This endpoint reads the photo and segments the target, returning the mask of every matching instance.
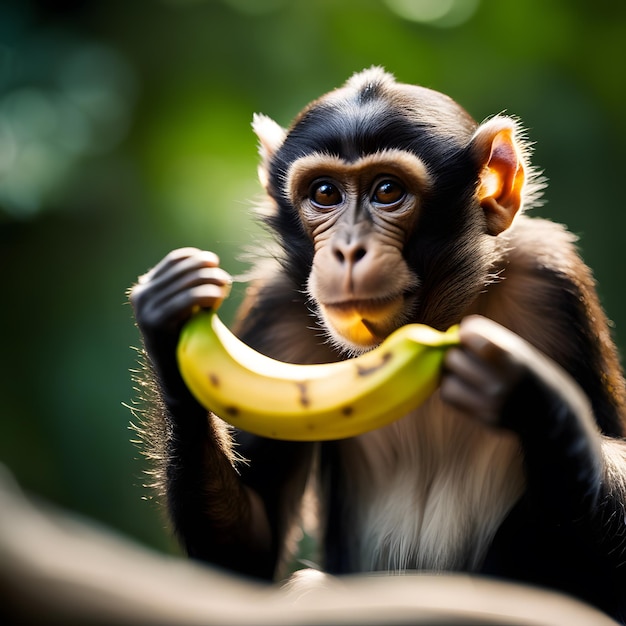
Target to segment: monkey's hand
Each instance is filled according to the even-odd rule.
[[[444,400],[467,415],[493,426],[511,429],[519,435],[523,451],[529,490],[538,503],[556,517],[572,519],[593,509],[599,495],[603,470],[600,434],[595,423],[589,401],[580,387],[561,367],[514,333],[487,318],[472,316],[462,321],[460,328],[461,346],[450,349],[445,357],[441,393]]]
[[[179,373],[176,358],[176,348],[181,328],[196,309],[203,308],[217,308],[229,292],[232,280],[228,273],[219,267],[219,258],[214,253],[193,248],[181,248],[171,252],[153,268],[139,278],[137,284],[130,290],[130,299],[148,358],[160,384],[164,401],[173,411],[181,404],[189,407],[197,404],[190,394]]]

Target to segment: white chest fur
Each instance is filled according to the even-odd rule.
[[[474,570],[479,566],[498,527],[524,489],[522,465],[517,440],[513,435],[488,428],[466,417],[453,413],[435,395],[429,402],[413,414],[390,426],[341,443],[346,497],[343,513],[347,524],[353,570],[358,571],[386,570],[403,572],[410,569],[431,570]]]

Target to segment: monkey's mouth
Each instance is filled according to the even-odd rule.
[[[321,305],[323,317],[331,328],[347,342],[362,348],[370,347],[378,344],[391,332],[400,326],[406,299],[402,293],[391,297],[376,299],[352,300],[325,304]]]
[[[369,299],[359,299],[328,303],[323,306],[339,312],[346,311],[358,311],[364,315],[370,313],[376,315],[382,310],[394,305],[402,296],[400,295],[396,295],[385,298]]]

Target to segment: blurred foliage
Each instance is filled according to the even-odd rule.
[[[456,98],[478,119],[506,110],[522,119],[536,145],[535,162],[550,178],[546,205],[535,212],[565,223],[582,236],[581,246],[600,283],[601,294],[622,346],[626,343],[626,316],[620,251],[626,228],[621,176],[624,165],[626,78],[626,4],[609,0],[527,0],[518,3],[493,0],[85,0],[44,1],[4,0],[0,5],[0,232],[2,372],[0,383],[0,457],[26,487],[154,545],[171,550],[161,517],[142,498],[143,463],[130,441],[129,411],[122,405],[134,396],[129,372],[135,365],[138,337],[124,293],[134,280],[171,248],[189,244],[216,250],[231,273],[243,270],[242,253],[261,236],[249,215],[260,190],[256,180],[256,141],[249,127],[253,112],[265,112],[284,125],[309,101],[343,82],[351,73],[373,64],[383,65],[401,80],[431,86]],[[238,285],[232,300],[240,298],[243,287]]]

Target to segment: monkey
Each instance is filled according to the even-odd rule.
[[[419,408],[389,426],[349,439],[314,443],[268,440],[225,426],[218,417],[201,407],[185,386],[176,366],[175,351],[181,327],[197,308],[216,308],[227,295],[232,280],[215,253],[190,247],[173,250],[131,287],[130,297],[152,378],[144,384],[144,394],[154,396],[154,407],[142,427],[156,487],[163,496],[175,532],[189,556],[244,575],[269,580],[278,578],[289,534],[301,510],[305,492],[312,487],[317,495],[322,567],[330,574],[383,571],[467,572],[542,586],[577,596],[626,624],[626,389],[618,352],[590,270],[580,255],[576,237],[563,226],[527,213],[540,201],[545,179],[531,164],[529,142],[517,118],[498,114],[479,124],[452,98],[428,88],[400,83],[381,67],[355,73],[345,84],[307,105],[286,130],[267,116],[255,114],[252,126],[259,140],[259,178],[267,198],[258,213],[273,242],[262,252],[233,325],[236,334],[259,352],[290,363],[320,363],[347,359],[371,349],[401,325],[417,322],[442,330],[460,323],[460,345],[446,352],[439,390]]]

